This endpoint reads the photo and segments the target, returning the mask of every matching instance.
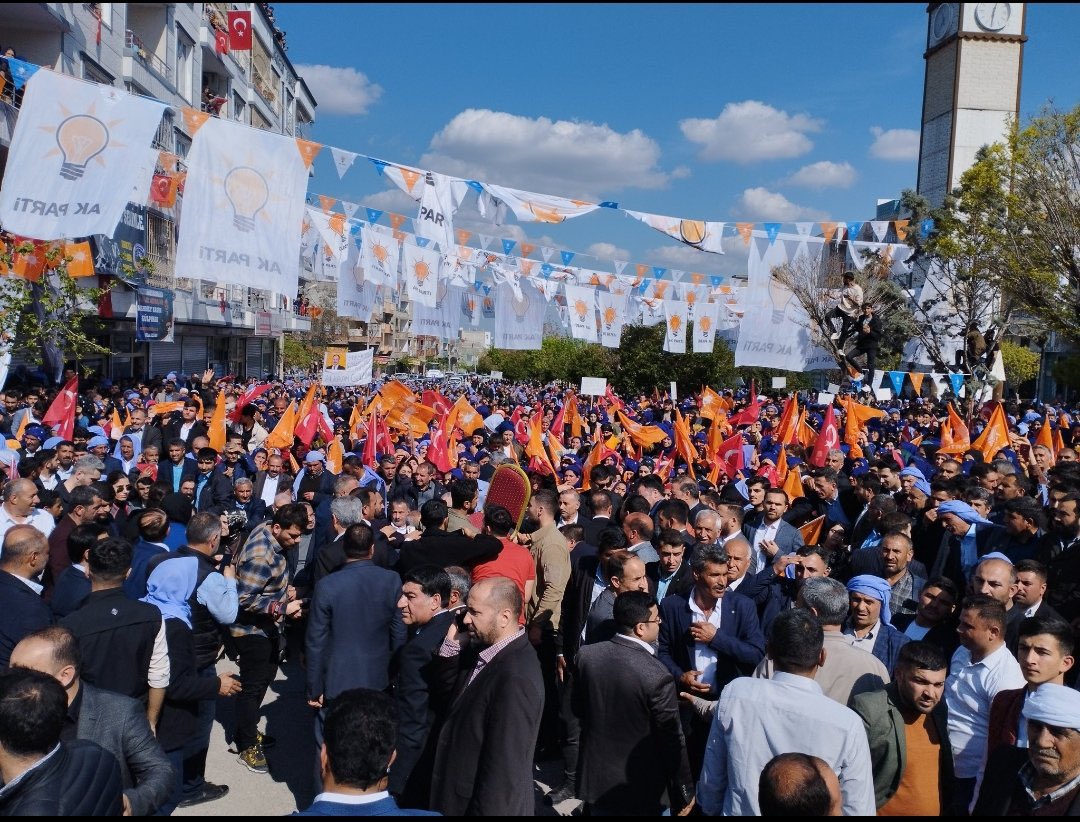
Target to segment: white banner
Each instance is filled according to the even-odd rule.
[[[332,365],[339,365],[340,367],[323,368],[322,376],[322,382],[324,386],[332,387],[337,386],[356,386],[369,384],[372,380],[373,358],[374,351],[370,349],[363,351],[346,353],[344,364],[332,360]]]
[[[295,139],[211,117],[197,131],[187,160],[188,174],[176,258],[177,276],[197,276],[208,280],[269,290],[295,296],[298,284],[300,243],[304,214],[308,171]]]
[[[418,214],[413,220],[416,235],[439,243],[442,251],[447,252],[453,247],[454,241],[453,216],[456,205],[452,186],[452,182],[459,182],[464,186],[463,181],[455,181],[450,177],[432,172],[427,172],[423,181]]]
[[[372,314],[377,303],[377,286],[364,278],[364,269],[357,264],[347,273],[343,271],[339,279],[337,287],[337,314],[342,317],[351,317],[366,323],[370,322]]]
[[[493,305],[494,313],[492,344],[494,348],[513,350],[537,350],[541,348],[543,333],[543,323],[547,302],[532,284],[526,281],[521,283],[521,300],[516,299],[511,289],[505,285],[500,286],[488,296],[496,298]]]
[[[591,287],[577,286],[566,284],[565,288],[571,335],[573,338],[595,343],[599,341],[597,330],[596,313],[596,300],[597,290]]]
[[[621,335],[625,317],[628,297],[624,294],[616,294],[606,291],[597,291],[597,296],[600,318],[600,336],[602,345],[611,348],[619,348],[621,340]]]
[[[551,195],[519,190],[493,184],[483,183],[483,187],[494,197],[509,207],[519,222],[538,222],[554,224],[589,213],[599,208],[598,204]]]
[[[421,248],[408,243],[403,243],[403,263],[408,296],[414,303],[432,308],[436,307],[436,293],[441,262],[440,253],[430,248]]]
[[[674,239],[704,251],[720,254],[724,253],[722,247],[724,223],[688,220],[641,212],[624,210],[625,213]]]
[[[87,82],[46,70],[39,70],[29,79],[9,151],[0,197],[0,222],[7,231],[34,238],[54,239],[113,234],[126,206],[138,189],[146,192],[153,170],[144,160],[165,109],[165,104],[109,86]]]
[[[468,319],[463,319],[462,306],[464,301],[465,289],[455,286],[450,286],[446,281],[438,281],[435,306],[429,307],[419,303],[413,305],[412,335],[417,336],[432,336],[449,341],[458,340],[458,331]]]
[[[580,394],[588,396],[605,396],[607,388],[607,379],[602,377],[581,377],[581,383]]]
[[[364,278],[376,284],[397,288],[398,282],[398,266],[400,255],[400,244],[391,231],[380,226],[368,224],[362,228],[361,237],[360,265],[364,268]]]
[[[663,350],[667,352],[681,354],[686,352],[687,320],[687,305],[685,301],[673,300],[664,300],[663,304],[666,326],[665,340]]]
[[[701,303],[696,306],[696,312],[693,324],[693,353],[712,353],[713,351],[718,323],[718,316],[722,306],[717,303]]]

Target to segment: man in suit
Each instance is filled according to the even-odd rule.
[[[403,543],[397,566],[398,573],[404,574],[420,565],[434,564],[443,567],[454,565],[470,566],[485,559],[493,558],[501,551],[502,545],[497,538],[485,534],[469,537],[463,534],[447,532],[448,508],[443,500],[437,499],[426,502],[420,511],[421,537]]]
[[[148,508],[138,512],[137,520],[139,537],[133,546],[132,555],[131,570],[123,584],[125,595],[134,600],[140,599],[147,594],[147,581],[150,571],[150,563],[157,556],[167,554],[170,549],[164,542],[169,530],[168,518],[164,511],[156,508]]]
[[[647,564],[646,571],[651,590],[660,602],[672,595],[687,597],[692,589],[694,583],[689,561],[685,559],[688,548],[683,537],[683,533],[673,529],[665,529],[660,532],[657,549],[660,557],[658,562]]]
[[[145,410],[141,408],[133,408],[130,413],[130,422],[124,429],[123,434],[138,437],[138,451],[144,451],[150,447],[156,447],[160,450],[163,444],[163,437],[161,429],[147,423],[147,415]]]
[[[308,705],[322,709],[327,701],[343,691],[356,687],[384,690],[388,687],[391,655],[405,642],[405,630],[398,604],[401,593],[400,579],[394,572],[378,567],[371,561],[374,544],[373,530],[365,524],[354,524],[346,530],[343,539],[346,563],[343,568],[319,581],[314,590],[306,636]],[[316,721],[317,743],[322,743],[322,722]]]
[[[627,551],[617,551],[607,556],[603,564],[604,574],[608,584],[592,604],[586,620],[584,644],[591,644],[609,639],[616,634],[616,625],[613,615],[614,602],[620,593],[632,590],[648,593],[649,587],[645,564],[639,558]]]
[[[173,493],[179,493],[181,483],[184,479],[194,478],[199,472],[196,460],[187,457],[187,445],[182,439],[174,438],[168,442],[167,451],[167,459],[163,459],[158,465],[158,481],[168,483]]]
[[[200,512],[223,513],[229,506],[232,495],[232,486],[228,477],[214,470],[219,455],[215,449],[207,447],[199,450],[197,457],[197,473],[195,477],[195,508]]]
[[[406,807],[428,807],[430,799],[431,769],[437,730],[434,726],[438,706],[438,699],[431,694],[433,657],[443,642],[456,615],[445,607],[450,599],[451,581],[449,575],[437,565],[416,567],[404,576],[398,604],[407,633],[407,641],[396,653],[393,661],[394,681],[394,695],[398,720],[397,758],[391,773],[389,790]]]
[[[174,419],[165,426],[163,433],[164,440],[171,443],[175,438],[183,441],[186,449],[191,450],[194,438],[208,435],[208,429],[206,424],[198,419],[199,403],[193,399],[188,399],[181,410],[179,419]]]
[[[837,472],[831,468],[817,468],[813,474],[813,483],[816,499],[813,503],[812,518],[823,515],[826,519],[823,532],[827,532],[833,525],[839,524],[850,530],[864,507],[852,488],[840,489]]]
[[[666,789],[676,812],[692,800],[694,788],[680,720],[675,685],[669,671],[656,658],[653,646],[658,637],[660,621],[656,599],[644,591],[621,592],[614,602],[615,637],[586,647],[578,655],[579,684],[575,694],[576,712],[582,724],[577,793],[593,815],[660,815],[662,798]]]
[[[323,790],[307,810],[298,812],[297,816],[369,816],[436,815],[424,810],[409,810],[399,807],[388,791],[389,779],[396,761],[395,745],[397,732],[393,702],[389,696],[374,690],[352,689],[341,694],[329,703],[326,712],[325,741],[318,752]]]
[[[446,815],[517,816],[533,814],[533,758],[544,702],[544,685],[536,653],[518,622],[524,603],[515,582],[501,577],[479,581],[470,591],[465,621],[469,642],[460,644],[453,625],[438,653],[444,662],[442,683],[451,695],[450,708],[438,739],[432,785],[432,807]]]
[[[152,733],[143,707],[137,700],[83,683],[80,676],[81,657],[74,635],[65,628],[53,626],[31,633],[17,645],[11,656],[11,667],[36,670],[53,676],[66,691],[68,710],[61,736],[62,741],[77,739],[94,742],[115,756],[119,763],[124,788],[123,803],[126,816],[147,816],[152,814],[170,797],[176,777],[168,760]]]
[[[805,543],[799,530],[791,525],[783,519],[789,508],[789,502],[787,494],[783,489],[777,488],[766,491],[763,503],[763,510],[760,517],[746,517],[742,529],[742,533],[751,546],[751,566],[746,573],[753,575],[770,565],[776,556],[794,553]]]
[[[688,532],[689,507],[680,499],[666,499],[659,504],[656,510],[656,519],[657,527],[662,530],[669,529],[677,531],[681,536],[685,545],[688,550],[695,544],[696,538]]]
[[[49,563],[49,544],[44,535],[34,526],[25,524],[12,526],[4,536],[0,558],[0,613],[3,617],[0,621],[0,669],[7,667],[13,649],[24,636],[52,624],[53,616],[49,606],[41,599],[42,587],[36,580]]]
[[[267,459],[267,466],[265,470],[257,472],[253,481],[253,496],[263,501],[269,509],[274,503],[274,498],[280,490],[291,490],[293,478],[283,471],[283,458],[278,454],[268,454]]]
[[[597,545],[597,541],[600,531],[612,524],[613,510],[610,493],[602,489],[595,489],[590,491],[586,498],[589,503],[589,508],[592,512],[592,518],[584,521],[582,525],[585,531],[585,541],[593,545]]]
[[[231,505],[227,506],[226,511],[234,510],[243,512],[246,517],[245,530],[251,530],[265,520],[268,515],[267,507],[262,500],[254,496],[252,480],[246,477],[241,477],[233,480],[233,489]]]
[[[862,719],[868,738],[873,769],[875,800],[879,815],[937,817],[950,806],[953,780],[952,753],[948,733],[948,710],[943,697],[949,662],[939,648],[924,642],[911,642],[901,650],[895,673],[895,680],[884,688],[856,694],[851,698],[851,707]]]

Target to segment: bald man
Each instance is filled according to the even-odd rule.
[[[1017,573],[1013,564],[1006,559],[984,558],[975,567],[969,585],[969,593],[988,595],[1002,604],[1006,610],[1006,645],[1014,656],[1018,646],[1020,624],[1025,617],[1025,609],[1015,603],[1014,598],[1019,589]]]
[[[17,643],[28,634],[52,624],[53,616],[49,606],[41,599],[42,587],[37,580],[48,564],[49,546],[45,536],[32,525],[20,524],[10,528],[4,536],[0,556],[0,614],[4,615],[0,622],[0,669],[7,669],[12,651]]]
[[[842,796],[838,778],[825,761],[818,757],[802,753],[784,753],[774,757],[763,769],[759,782],[759,800],[762,816],[842,816]]]
[[[38,496],[36,483],[28,479],[18,479],[9,483],[3,490],[3,502],[0,506],[0,540],[13,525],[25,524],[33,526],[47,538],[55,526],[55,521],[49,513],[37,507],[40,501]]]

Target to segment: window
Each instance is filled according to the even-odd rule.
[[[177,33],[176,66],[176,84],[177,92],[189,103],[193,101],[194,46],[194,41],[182,30],[178,28]]]
[[[247,123],[246,106],[246,102],[241,94],[234,92],[233,95],[233,110],[232,108],[233,119],[242,123]]]
[[[84,54],[82,54],[83,79],[98,83],[105,85],[113,85],[115,78],[96,63]]]
[[[192,141],[190,137],[178,128],[174,129],[175,147],[175,152],[181,160],[185,160],[191,147]]]
[[[271,129],[271,124],[269,120],[263,116],[259,110],[254,106],[250,107],[251,125],[260,129],[269,130]]]

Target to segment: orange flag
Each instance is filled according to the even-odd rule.
[[[350,416],[348,424],[350,437],[354,438],[358,438],[358,428],[362,422],[362,418],[359,407],[358,401],[353,407]]]
[[[335,474],[341,474],[344,457],[344,448],[340,440],[335,437],[329,444],[326,450],[327,470]]]
[[[399,404],[403,404],[407,402],[414,402],[416,399],[414,392],[402,383],[396,380],[392,380],[379,388],[379,394],[383,397],[387,408],[391,408]]]
[[[219,454],[224,450],[226,442],[226,408],[225,391],[221,390],[218,395],[216,403],[208,428],[208,436],[211,448],[215,449]]]
[[[693,466],[697,453],[692,441],[688,424],[677,407],[675,413],[675,422],[674,426],[676,453],[683,457],[687,464],[689,477],[696,479]]]
[[[801,412],[798,420],[796,437],[799,443],[806,448],[810,448],[816,443],[817,437],[817,432],[806,422],[806,408],[804,407]]]
[[[948,408],[948,418],[942,425],[941,445],[937,453],[952,454],[964,454],[971,448],[970,435],[967,427],[963,420],[955,410],[951,402]]]
[[[605,457],[616,453],[608,448],[597,435],[596,443],[591,450],[588,455],[583,466],[583,479],[582,490],[589,490],[590,484],[589,476],[592,468],[600,464]]]
[[[655,426],[648,426],[632,421],[620,410],[615,413],[624,430],[634,443],[644,447],[651,447],[657,445],[668,436],[663,430]]]
[[[452,431],[455,427],[461,429],[466,436],[471,436],[474,430],[482,426],[483,420],[480,415],[468,401],[464,395],[460,395],[450,410],[446,419],[446,431]]]
[[[70,277],[75,278],[94,276],[95,272],[93,261],[93,255],[89,241],[74,243],[63,243],[63,256],[70,259],[67,265],[67,272]]]
[[[536,467],[540,470],[555,475],[556,472],[543,445],[540,422],[535,415],[527,425],[529,433],[529,440],[525,447],[525,456],[530,457],[530,466],[537,462]]]
[[[783,490],[788,494],[789,502],[805,496],[800,470],[796,467],[788,470],[783,485]]]
[[[789,472],[786,450],[786,445],[782,444],[777,457],[777,463],[776,468],[779,481],[781,485],[783,485]]]
[[[279,448],[288,450],[292,447],[296,422],[298,418],[296,404],[291,402],[288,408],[272,431],[264,442],[264,446],[268,448]]]
[[[1060,428],[1056,428],[1053,433],[1053,437],[1054,445],[1053,450],[1055,457],[1065,446]]]
[[[699,413],[702,418],[713,420],[717,414],[724,412],[724,405],[723,398],[714,390],[705,385],[702,392]]]
[[[184,405],[184,401],[171,401],[169,402],[157,402],[150,408],[149,415],[152,416],[167,414],[182,409]]]
[[[429,425],[435,416],[435,410],[418,403],[412,402],[407,404],[394,406],[386,415],[385,422],[390,428],[411,432],[413,436],[417,438],[425,436],[428,432]]]
[[[315,401],[315,395],[318,387],[318,383],[313,383],[300,404],[297,416],[297,421],[304,419],[307,415],[311,407]]]
[[[987,426],[971,446],[973,450],[979,450],[983,455],[984,461],[988,462],[992,461],[999,451],[1009,446],[1010,442],[1008,425],[1004,412],[1002,404],[998,403],[994,408]]]
[[[123,432],[124,426],[119,415],[118,409],[114,407],[112,415],[109,435],[115,439],[119,439]],[[24,417],[25,422],[26,417]]]
[[[805,544],[809,546],[817,545],[822,535],[823,526],[825,521],[825,516],[822,515],[799,527],[799,531],[803,538]]]
[[[885,411],[861,404],[852,399],[847,399],[843,401],[846,409],[845,434],[844,440],[850,447],[852,459],[857,459],[864,456],[857,444],[859,432],[865,428],[866,424],[870,419],[886,417]]]
[[[908,375],[912,383],[916,396],[920,395],[924,377],[925,375],[920,372],[909,372]]]
[[[774,435],[775,440],[785,445],[793,441],[796,437],[798,421],[801,419],[797,397],[791,396],[785,402],[784,407]]]
[[[1046,447],[1052,454],[1055,453],[1052,431],[1049,422],[1048,414],[1044,416],[1043,422],[1036,439],[1034,445],[1040,445]]]
[[[723,464],[719,455],[724,439],[724,431],[718,420],[714,420],[713,424],[710,426],[707,438],[707,452],[710,456],[712,465],[707,479],[715,486],[719,481],[723,468]]]

